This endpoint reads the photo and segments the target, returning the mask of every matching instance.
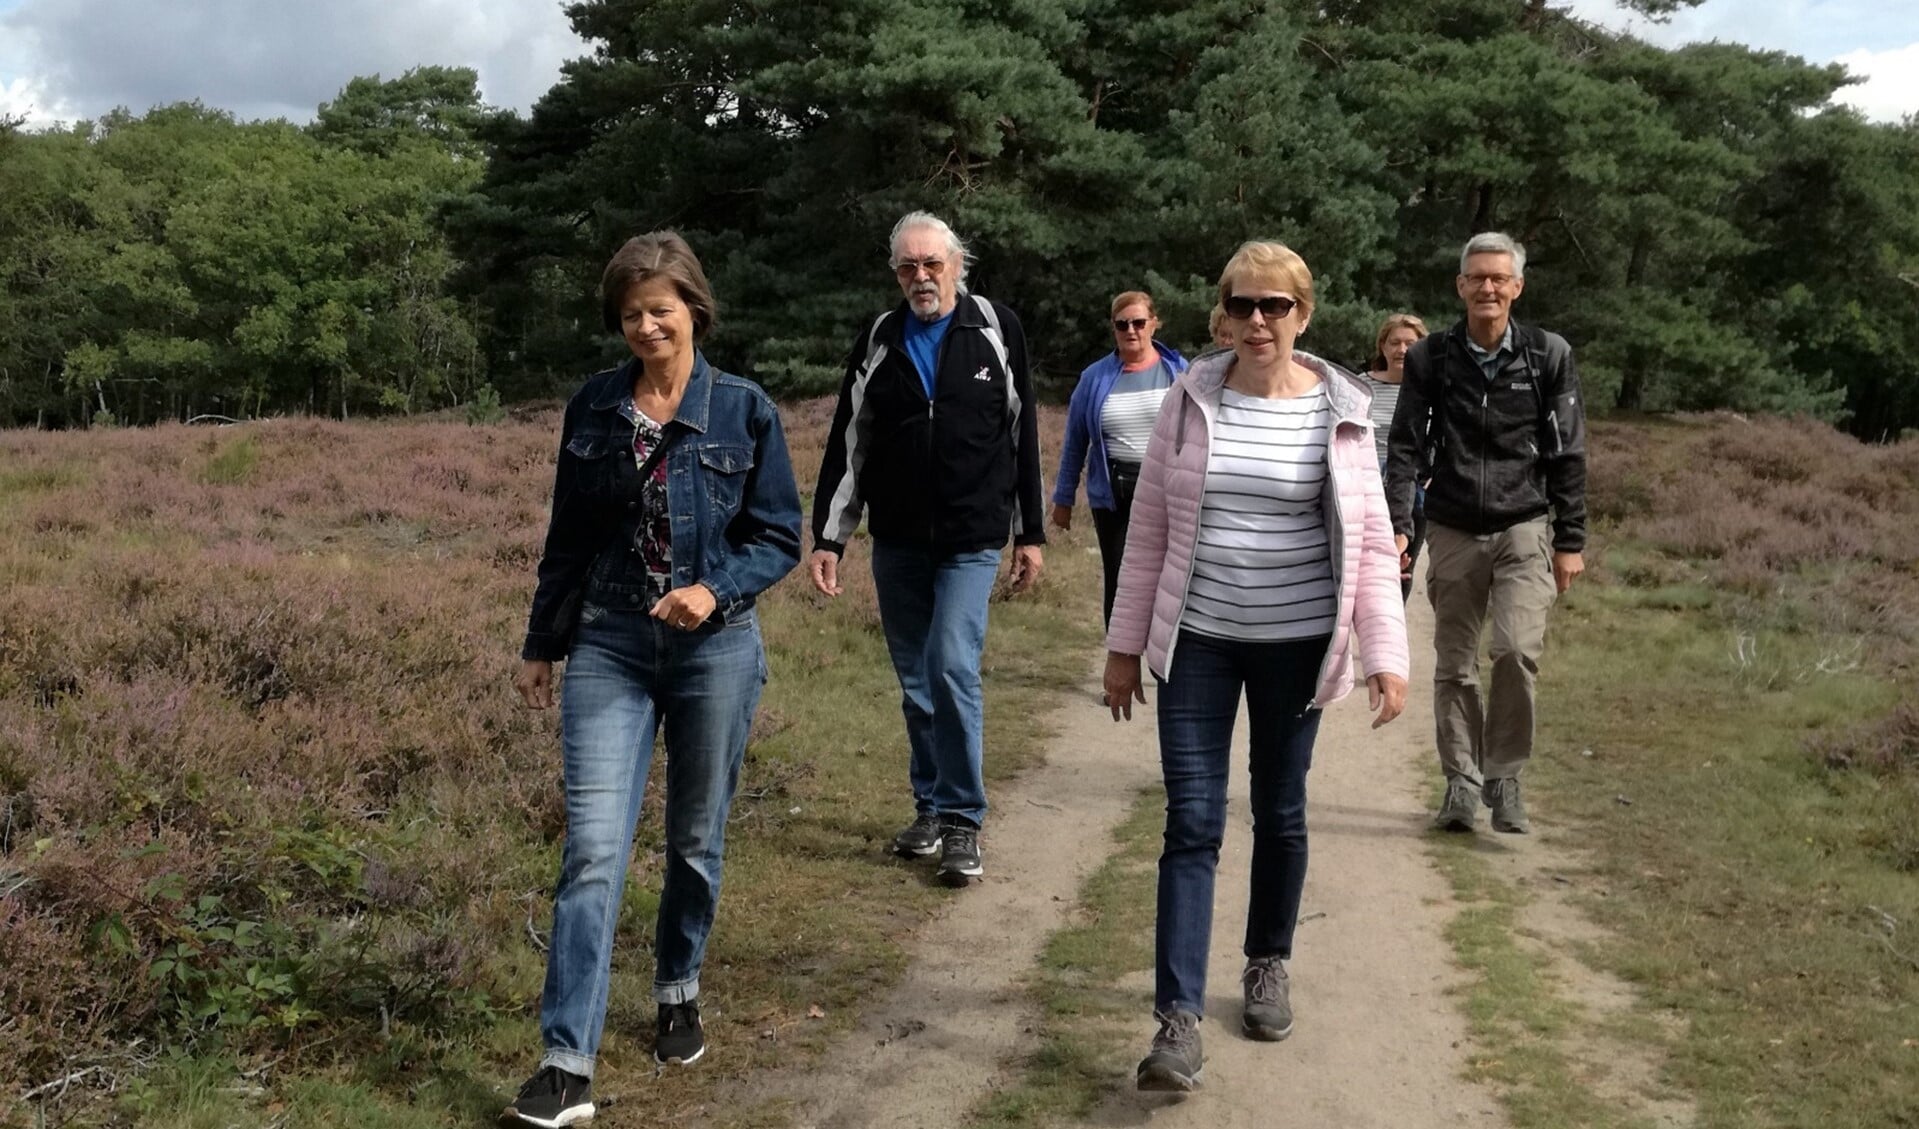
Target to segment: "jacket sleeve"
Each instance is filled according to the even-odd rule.
[[[1166,498],[1167,465],[1177,428],[1176,411],[1185,394],[1177,385],[1163,399],[1136,483],[1106,642],[1108,652],[1127,655],[1143,655],[1149,640],[1154,608],[1169,543],[1169,525]]]
[[[871,413],[866,391],[872,374],[866,363],[868,350],[879,325],[877,320],[855,336],[815,488],[812,528],[815,549],[843,554],[845,545],[858,527],[863,513],[863,501],[859,492],[859,469],[871,444]]]
[[[1556,335],[1549,338],[1552,354],[1553,387],[1542,432],[1542,459],[1548,499],[1553,511],[1553,547],[1556,552],[1583,552],[1586,542],[1586,435],[1583,397],[1571,347]]]
[[[755,390],[752,417],[756,457],[743,488],[740,509],[728,524],[724,534],[729,548],[719,567],[700,579],[713,592],[722,613],[731,612],[742,600],[754,598],[785,576],[799,562],[801,508],[781,421],[776,408],[764,394]]]
[[[1365,498],[1361,556],[1355,595],[1353,628],[1357,637],[1357,649],[1367,674],[1392,673],[1410,681],[1410,656],[1399,568],[1399,558],[1375,460],[1362,457],[1358,469]]]
[[[1010,310],[1000,307],[1015,392],[1019,401],[1019,417],[1016,423],[1016,458],[1014,543],[1019,546],[1043,545],[1045,541],[1042,471],[1038,424],[1039,406],[1034,395],[1030,360],[1022,326]]]
[[[1383,484],[1392,534],[1411,537],[1414,531],[1413,508],[1418,467],[1430,464],[1430,456],[1425,448],[1430,438],[1428,425],[1431,408],[1432,380],[1431,342],[1435,339],[1431,335],[1412,346],[1405,359],[1401,387],[1388,435],[1387,457]]]
[[[567,453],[584,395],[576,395],[564,412],[549,523],[537,572],[536,586],[521,655],[523,659],[553,661],[564,659],[570,647],[579,594],[598,546],[591,534],[591,523],[576,516],[578,461]]]
[[[1093,365],[1082,372],[1070,398],[1059,467],[1052,496],[1053,504],[1071,507],[1075,502],[1090,443],[1090,426]]]

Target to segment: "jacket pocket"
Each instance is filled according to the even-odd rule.
[[[754,453],[751,446],[740,444],[708,444],[699,448],[698,457],[710,502],[722,524],[738,512],[741,505],[746,478],[754,465]]]

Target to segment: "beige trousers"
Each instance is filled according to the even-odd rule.
[[[1551,528],[1544,516],[1493,535],[1475,536],[1432,522],[1429,535],[1427,593],[1435,614],[1434,712],[1439,756],[1447,779],[1462,779],[1477,789],[1487,780],[1517,777],[1534,751],[1535,684],[1549,612],[1556,598],[1551,561]],[[1479,641],[1490,610],[1490,683],[1483,707],[1479,690]]]

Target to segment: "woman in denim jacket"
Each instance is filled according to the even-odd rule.
[[[553,661],[569,660],[561,706],[567,828],[541,1012],[543,1062],[506,1112],[525,1123],[553,1127],[591,1118],[590,1081],[605,1018],[614,927],[656,732],[663,725],[667,752],[665,875],[656,928],[657,1062],[688,1064],[705,1052],[698,1011],[699,973],[719,894],[725,828],[750,726],[767,672],[754,601],[799,561],[801,511],[779,415],[758,385],[710,368],[697,347],[714,321],[715,303],[698,260],[677,233],[656,232],[628,241],[608,263],[601,284],[604,321],[630,346],[635,359],[589,380],[565,410],[551,516],[516,687],[531,709],[553,704]]]

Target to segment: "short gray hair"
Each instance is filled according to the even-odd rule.
[[[1524,278],[1526,252],[1522,245],[1503,232],[1489,231],[1476,234],[1465,244],[1460,257],[1459,274],[1467,274],[1467,260],[1471,255],[1492,253],[1509,255],[1512,261],[1514,278]]]
[[[907,231],[920,228],[931,229],[941,236],[947,244],[949,254],[956,264],[956,281],[958,289],[964,290],[970,256],[965,245],[946,222],[930,212],[922,211],[912,211],[901,217],[894,227],[889,238],[889,265],[898,266],[898,244]]]

